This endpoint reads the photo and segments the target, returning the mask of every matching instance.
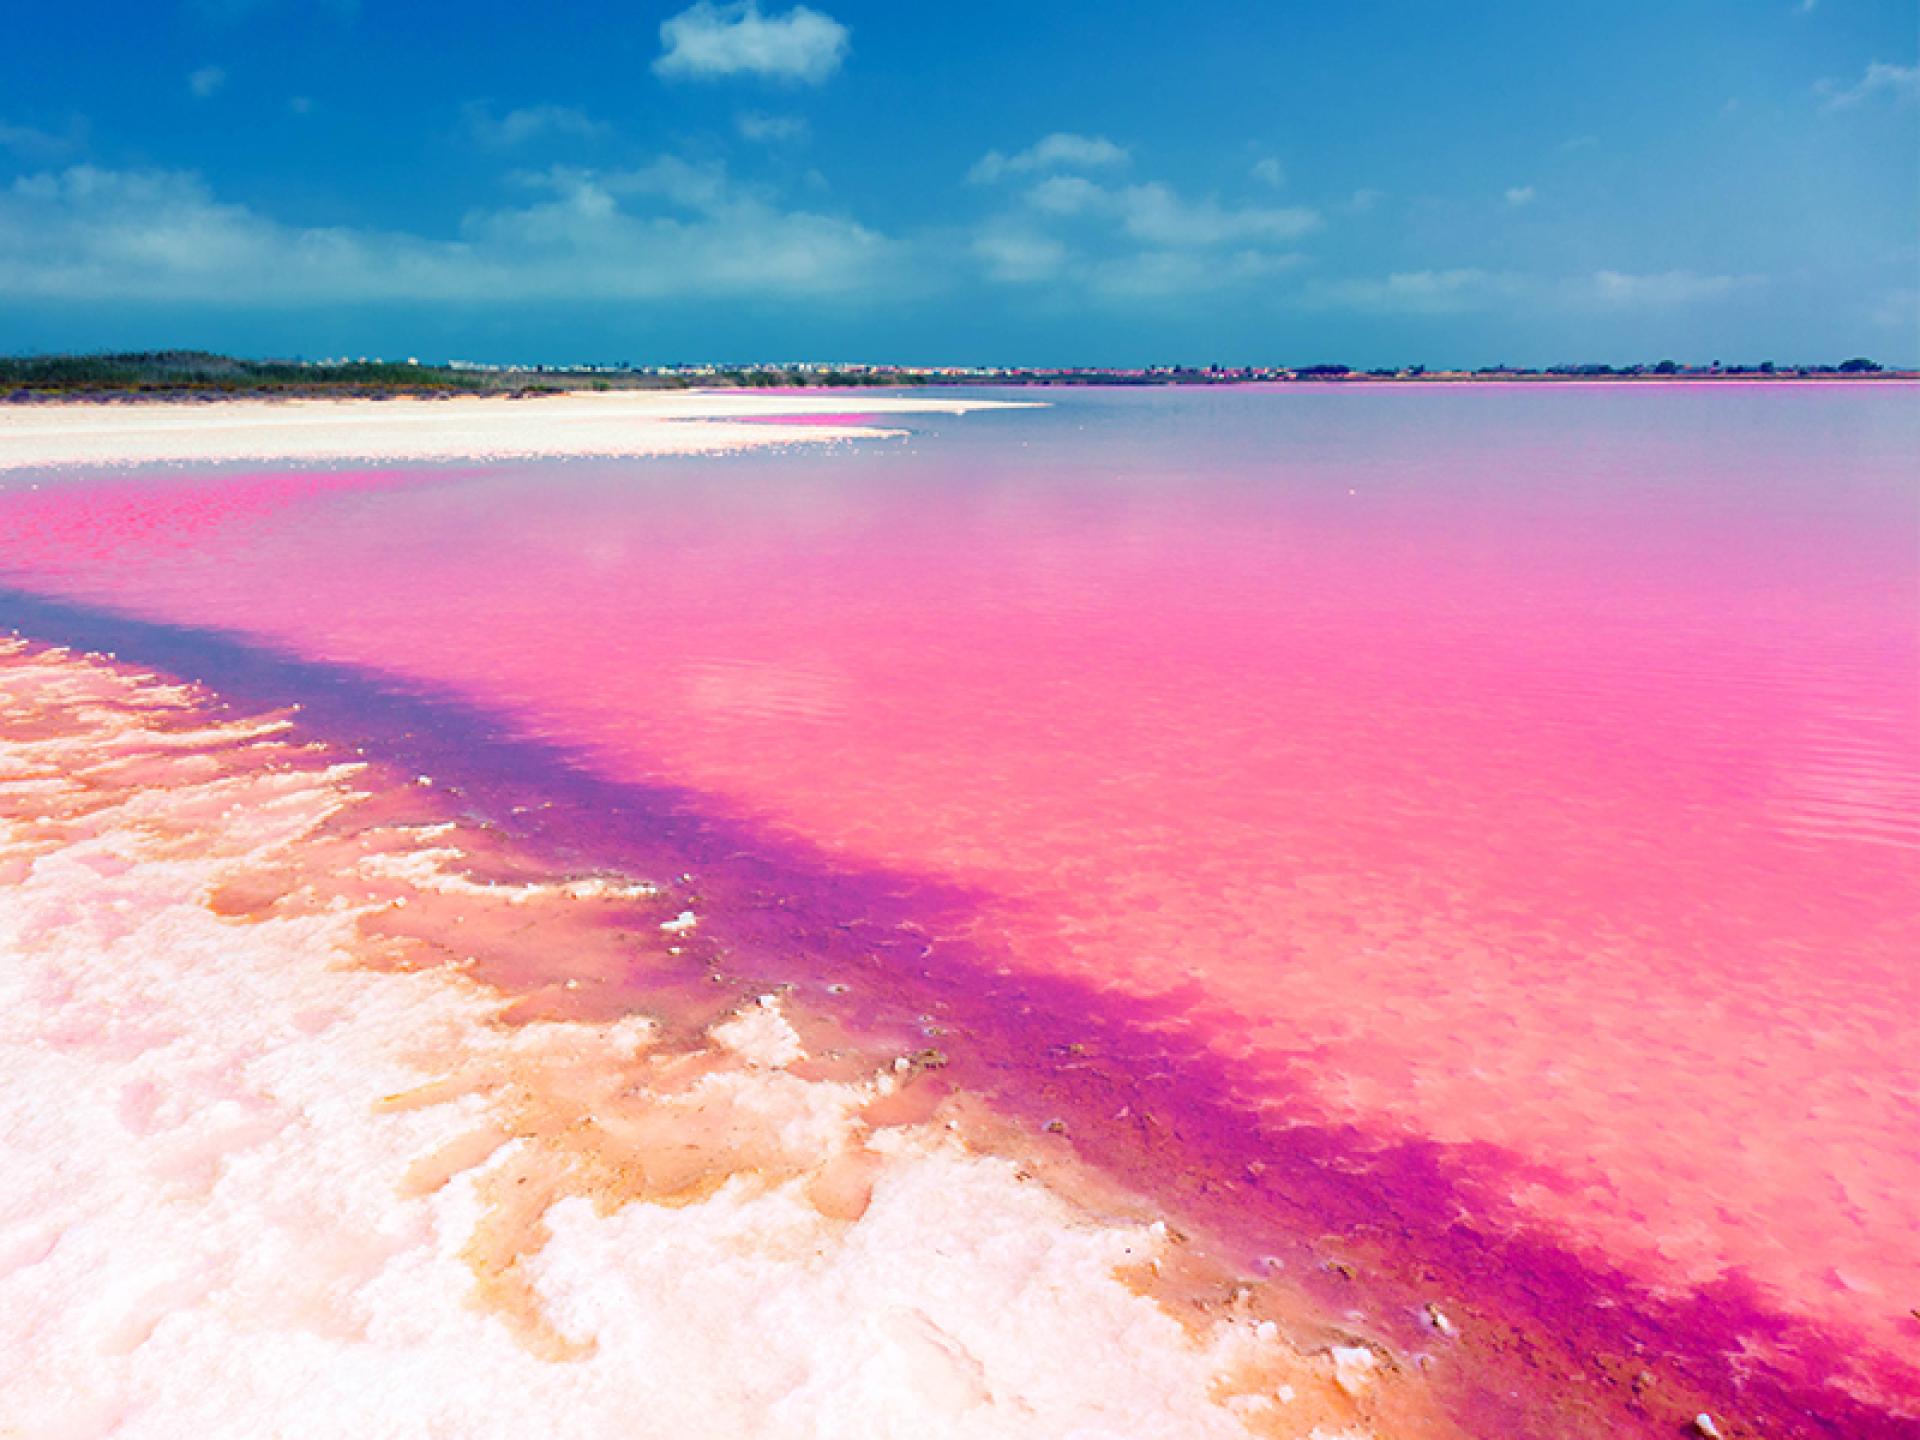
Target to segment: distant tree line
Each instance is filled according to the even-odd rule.
[[[172,393],[257,394],[461,392],[481,388],[481,380],[443,367],[380,361],[354,361],[315,365],[298,361],[251,361],[197,351],[158,351],[111,354],[0,357],[0,391],[51,394],[123,393],[148,395]]]
[[[443,366],[373,360],[245,360],[191,349],[109,354],[0,357],[0,399],[354,395],[380,399],[391,395],[446,396],[465,393],[527,395],[586,389],[727,387],[761,389],[778,387],[859,388],[918,384],[1175,385],[1287,380],[1416,379],[1433,374],[1424,366],[1367,369],[1327,361],[1300,366],[1195,367],[1174,365],[1131,369],[1098,367],[992,368],[927,373],[878,365],[839,369],[814,365],[714,367],[686,365],[637,370],[629,366],[538,367]],[[1872,375],[1885,368],[1867,357],[1853,357],[1837,365],[1685,365],[1668,358],[1648,365],[1564,364],[1539,369],[1496,364],[1442,375],[1481,377],[1592,377]]]
[[[702,383],[749,388],[803,388],[811,386],[827,388],[873,387],[921,384],[926,382],[926,376],[907,371],[881,370],[822,370],[811,368],[755,368],[719,370],[702,379]]]
[[[1748,364],[1724,365],[1717,361],[1707,365],[1687,366],[1668,358],[1651,365],[1564,364],[1546,367],[1544,371],[1515,370],[1507,367],[1493,367],[1475,373],[1535,373],[1582,376],[1613,376],[1701,374],[1725,373],[1762,375],[1843,373],[1848,374],[1880,373],[1885,367],[1867,357],[1854,357],[1836,365],[1792,365],[1781,367],[1771,360]]]
[[[377,360],[245,360],[202,351],[174,350],[103,354],[0,357],[0,397],[22,400],[71,397],[264,396],[348,395],[380,398],[391,395],[448,395],[464,393],[543,394],[582,389],[721,387],[868,387],[923,383],[926,377],[915,372],[887,369],[832,370],[815,367],[685,368],[684,372],[636,370],[626,367],[499,367],[447,366]]]

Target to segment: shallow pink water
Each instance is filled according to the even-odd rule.
[[[15,587],[183,626],[235,631],[301,657],[449,692],[621,780],[665,781],[857,865],[960,883],[978,898],[962,935],[1032,971],[1171,1002],[1171,1024],[1232,1063],[1235,1105],[1291,1114],[1303,1092],[1326,1117],[1492,1161],[1522,1217],[1568,1247],[1663,1288],[1745,1275],[1772,1306],[1897,1354],[1920,1335],[1920,669],[1920,411],[1913,388],[1474,390],[1064,394],[1055,409],[938,422],[911,442],[736,459],[379,474],[160,475],[0,486],[0,570]]]

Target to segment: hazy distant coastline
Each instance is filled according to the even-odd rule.
[[[1883,381],[1920,379],[1920,370],[1891,369],[1863,356],[1829,364],[1686,365],[1670,360],[1628,365],[1568,364],[1539,368],[1504,366],[1452,369],[1421,366],[1360,368],[1340,364],[1140,367],[912,366],[862,363],[499,365],[462,362],[422,363],[415,359],[251,360],[191,350],[129,353],[0,357],[0,399],[10,403],[181,401],[249,399],[529,397],[582,391],[720,389],[852,389],[966,385],[1057,386],[1175,386],[1292,383],[1721,382]]]

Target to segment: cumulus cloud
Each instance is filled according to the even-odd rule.
[[[553,170],[528,178],[529,203],[474,211],[451,238],[344,227],[294,227],[217,197],[196,175],[162,171],[113,171],[84,166],[21,178],[0,192],[0,295],[12,300],[175,302],[245,306],[296,306],[376,302],[656,300],[727,296],[798,296],[870,291],[890,275],[893,242],[847,218],[789,209],[731,182],[724,170],[667,159],[630,171]]]
[[[592,140],[606,134],[609,127],[575,107],[546,104],[517,108],[495,116],[491,107],[481,102],[472,102],[463,108],[462,114],[469,133],[478,143],[492,147],[507,148],[542,139]]]
[[[1226,204],[1211,196],[1191,197],[1161,182],[1118,183],[1100,174],[1128,164],[1129,152],[1108,139],[1060,132],[1013,156],[993,151],[974,167],[973,180],[990,182],[1021,174],[1031,180],[975,229],[971,250],[989,279],[1014,283],[1051,282],[1096,298],[1149,300],[1207,293],[1261,281],[1298,265],[1303,257],[1284,247],[1322,226],[1320,213],[1304,207]]]
[[[742,138],[757,143],[773,145],[797,143],[806,139],[809,132],[808,122],[802,116],[748,112],[743,112],[736,116],[736,127]]]
[[[556,172],[549,177],[550,199],[530,207],[494,211],[468,219],[464,236],[477,250],[532,285],[570,282],[548,274],[574,267],[585,286],[611,297],[656,298],[694,293],[729,295],[819,294],[866,290],[883,281],[889,246],[881,236],[851,220],[799,210],[782,210],[763,196],[734,185],[719,166],[695,166],[671,157],[625,172]]]
[[[1376,208],[1386,197],[1386,192],[1377,189],[1363,188],[1354,191],[1348,201],[1348,207],[1358,213],[1366,213]]]
[[[712,79],[741,75],[818,84],[840,69],[850,45],[847,26],[802,4],[782,13],[762,14],[756,0],[737,0],[733,3],[700,2],[663,22],[659,28],[663,51],[653,64],[654,72],[668,79]]]
[[[1897,103],[1913,103],[1920,100],[1920,66],[1909,66],[1876,61],[1868,64],[1861,78],[1850,86],[1829,79],[1818,82],[1814,90],[1825,99],[1825,107],[1830,110],[1849,109],[1883,97]]]
[[[216,65],[207,65],[195,70],[188,76],[187,83],[189,91],[198,99],[208,99],[224,86],[228,77],[225,69]]]
[[[1286,184],[1286,171],[1277,159],[1268,157],[1259,160],[1250,168],[1250,176],[1259,183],[1278,189]]]
[[[1536,192],[1533,186],[1519,186],[1506,189],[1504,195],[1506,203],[1511,207],[1519,208],[1531,204],[1536,197]]]
[[[1025,204],[1035,210],[1058,216],[1075,216],[1098,210],[1115,208],[1115,193],[1080,175],[1055,175],[1040,181],[1029,187],[1024,196]]]
[[[968,178],[977,183],[991,183],[1007,177],[1057,170],[1098,170],[1124,166],[1130,159],[1128,150],[1103,137],[1055,131],[1027,149],[1009,156],[998,150],[990,151],[971,167]]]

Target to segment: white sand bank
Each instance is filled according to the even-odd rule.
[[[988,408],[1019,408],[1012,402],[926,398],[855,392],[814,396],[730,391],[614,391],[528,398],[241,400],[208,402],[70,403],[0,406],[0,469],[200,461],[419,461],[472,459],[666,455],[805,441],[877,437],[893,433],[867,425],[771,424],[761,417],[854,415],[957,414]]]
[[[98,661],[0,639],[0,1193],[0,1437],[53,1437],[391,1436],[1045,1438],[1361,1435],[1373,1399],[1364,1351],[1296,1353],[1271,1325],[1225,1314],[1195,1333],[1122,1277],[1176,1245],[1162,1229],[1086,1215],[1004,1160],[975,1152],[941,1119],[884,1124],[863,1109],[912,1079],[890,1066],[845,1080],[803,1075],[804,1050],[777,1002],[752,1003],[692,1052],[664,1058],[647,1020],[502,1025],[503,996],[463,971],[462,946],[504,915],[524,945],[579,906],[646,902],[645,887],[476,881],[462,867],[462,831],[391,818],[368,772],[291,743],[273,717],[223,718],[192,691]]]

